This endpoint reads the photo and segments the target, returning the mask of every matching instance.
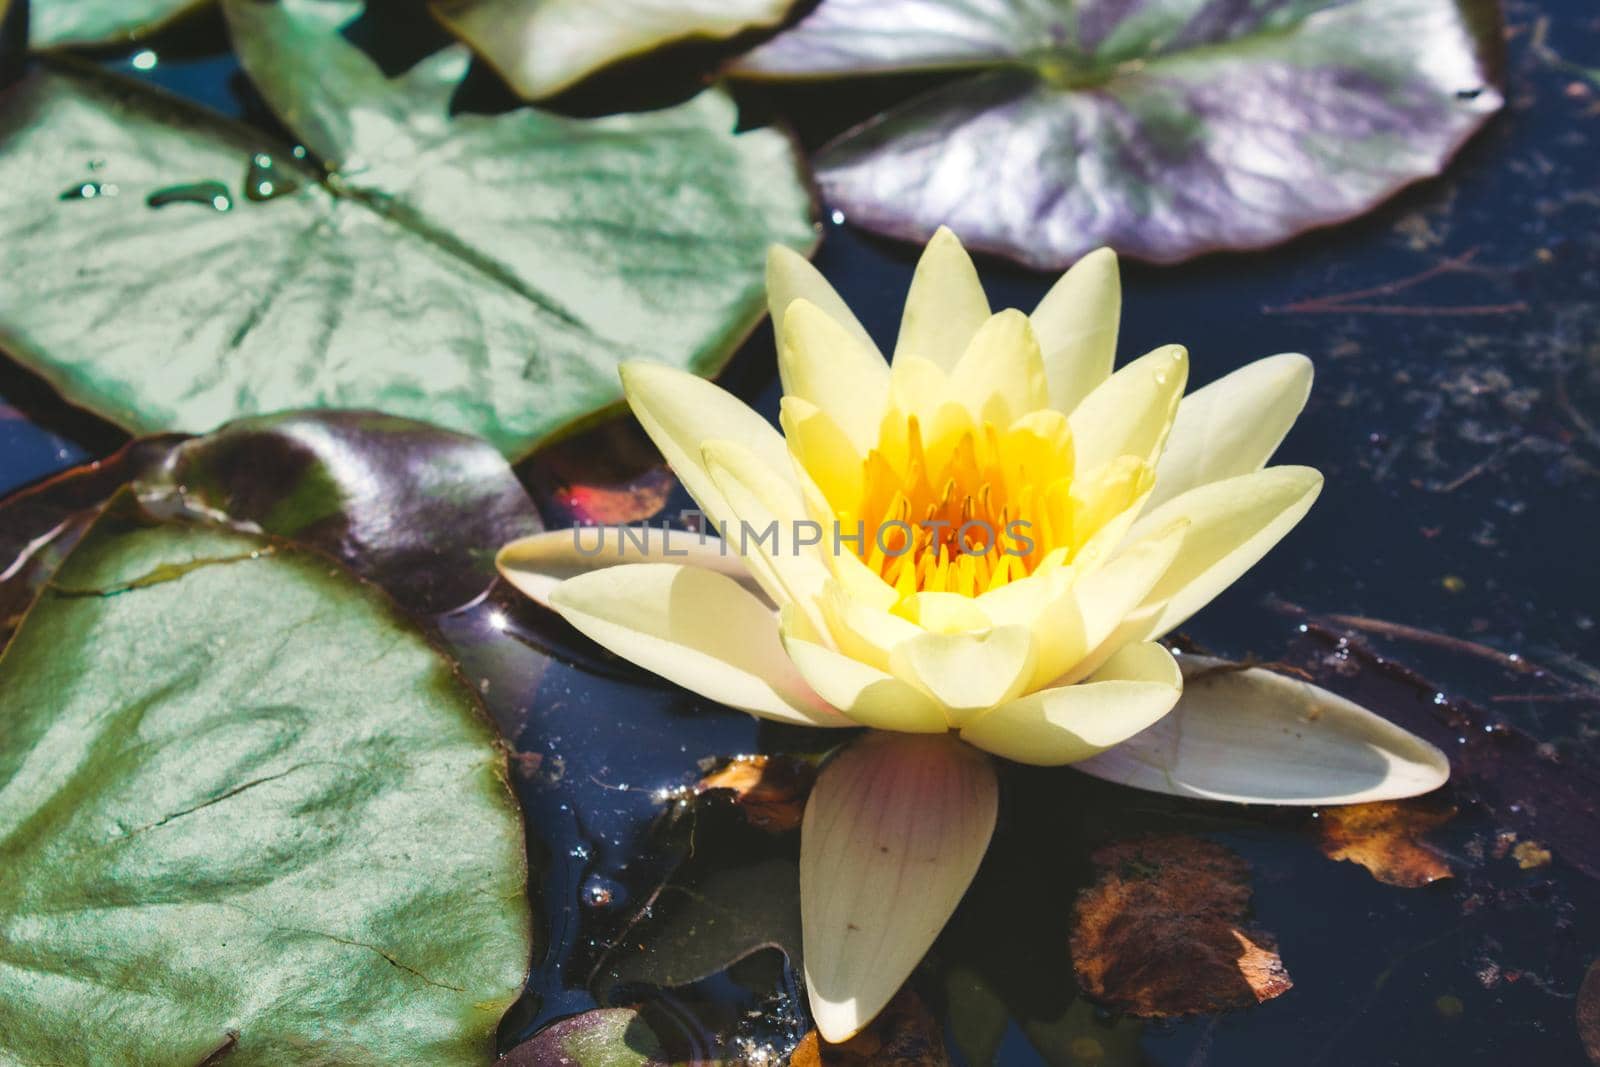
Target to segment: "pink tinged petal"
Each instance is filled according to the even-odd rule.
[[[989,759],[950,737],[873,732],[852,743],[824,766],[807,804],[802,830],[800,868],[805,974],[812,1012],[821,1035],[831,1042],[844,1041],[860,1031],[888,1003],[942,930],[976,873],[995,827],[999,787]]]
[[[502,577],[530,599],[548,609],[550,593],[564,581],[577,575],[629,563],[663,563],[696,567],[732,578],[758,598],[766,595],[737,554],[716,537],[692,532],[612,526],[596,526],[547,531],[510,542],[498,551],[495,563]],[[777,610],[769,601],[769,610]]]
[[[952,633],[922,632],[899,643],[890,651],[890,669],[896,676],[911,680],[944,706],[950,727],[957,728],[1022,692],[1032,676],[1037,653],[1031,626],[1005,625],[972,632]]]
[[[1059,412],[1070,413],[1090,392],[1104,382],[1112,373],[1120,320],[1121,290],[1117,259],[1112,249],[1102,248],[1091,252],[1073,266],[1050,290],[1031,315],[1044,357],[1051,406]]]
[[[766,275],[766,283],[770,315],[775,330],[780,327],[790,306],[795,300],[804,299],[815,305],[847,331],[863,347],[883,360],[873,340],[839,294],[808,259],[786,246],[775,244],[769,247]]]
[[[852,725],[810,690],[781,646],[776,616],[769,607],[730,578],[698,568],[658,564],[626,564],[577,576],[561,584],[549,596],[549,605],[578,630],[618,656],[706,698],[768,719],[802,725],[844,727]]]
[[[1075,767],[1095,777],[1159,793],[1247,803],[1321,805],[1391,800],[1422,794],[1444,785],[1450,773],[1447,757],[1437,748],[1363,707],[1309,683],[1256,668],[1241,670],[1237,665],[1204,657],[1184,656],[1181,661],[1187,680],[1182,698],[1172,713],[1141,733]]]
[[[906,354],[924,359],[947,371],[954,368],[972,338],[990,316],[990,309],[975,267],[959,240],[948,228],[941,226],[929,241],[919,259],[905,303],[894,358],[897,363]]]
[[[1076,451],[1075,464],[1079,476],[1086,477],[1122,456],[1132,456],[1153,466],[1158,459],[1182,398],[1188,374],[1188,354],[1182,346],[1170,345],[1154,351],[1124,366],[1090,393],[1068,416]]]
[[[1278,447],[1305,406],[1314,379],[1311,361],[1301,354],[1283,354],[1258,360],[1182,398],[1156,473],[1156,485],[1146,507],[1155,508],[1192,488],[1261,469]]]
[[[1084,682],[1040,691],[1000,706],[962,729],[962,739],[991,753],[1023,763],[1046,766],[1067,764],[1088,758],[1150,726],[1171,710],[1182,691],[1182,677],[1170,653],[1159,644],[1145,643],[1124,647]]]

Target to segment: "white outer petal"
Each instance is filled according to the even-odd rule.
[[[1143,732],[1075,767],[1101,779],[1155,792],[1237,802],[1294,805],[1360,803],[1414,796],[1442,786],[1449,777],[1449,760],[1439,749],[1369,710],[1309,683],[1257,668],[1239,670],[1236,665],[1206,657],[1185,656],[1180,659],[1187,679],[1182,697],[1173,712]]]
[[[730,578],[702,569],[664,564],[626,564],[573,577],[550,594],[549,604],[574,627],[615,654],[711,700],[769,719],[802,725],[842,727],[853,725],[810,690],[781,646],[776,617],[768,607]]]
[[[805,976],[813,1015],[822,1036],[830,1042],[843,1042],[861,1030],[886,1005],[929,948],[962,898],[985,854],[997,819],[998,787],[992,764],[985,756],[950,737],[870,732],[846,747],[824,766],[806,806],[802,828],[800,874]]]
[[[697,567],[734,579],[754,595],[765,599],[765,593],[751,575],[743,560],[718,538],[687,531],[635,528],[596,526],[545,531],[507,543],[497,553],[495,563],[501,577],[535,602],[548,609],[550,593],[564,581],[580,574],[628,563],[663,563]],[[777,607],[768,601],[770,611]]]

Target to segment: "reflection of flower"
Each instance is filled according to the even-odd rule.
[[[506,546],[499,561],[508,578],[610,650],[709,698],[773,720],[826,727],[871,726],[826,765],[805,812],[801,868],[806,975],[819,1030],[832,1041],[851,1036],[886,1003],[937,935],[976,871],[995,823],[996,779],[986,752],[1031,764],[1079,762],[1148,728],[1178,705],[1184,682],[1173,656],[1158,641],[1248,569],[1307,512],[1323,481],[1314,469],[1263,466],[1302,408],[1312,379],[1309,360],[1293,354],[1261,359],[1185,399],[1186,351],[1164,347],[1112,373],[1120,297],[1115,257],[1105,249],[1082,260],[1030,315],[990,311],[972,264],[952,233],[940,231],[918,264],[891,367],[838,296],[803,258],[775,248],[769,267],[769,295],[779,338],[783,434],[714,384],[657,365],[627,365],[622,374],[631,407],[704,512],[734,530],[779,528],[778,539],[744,537],[699,545],[684,562],[617,563],[614,553],[584,558],[566,531]],[[1311,780],[1398,743],[1427,747],[1383,723],[1347,737],[1348,754],[1321,743],[1305,767],[1294,767],[1296,730],[1262,730],[1225,764],[1277,759]],[[1443,773],[1381,773],[1360,799],[1431,789]],[[1195,715],[1223,715],[1213,697]]]

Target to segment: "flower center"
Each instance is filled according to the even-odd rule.
[[[866,458],[862,498],[856,516],[841,513],[841,518],[864,520],[867,535],[856,549],[860,559],[905,597],[918,592],[945,592],[974,597],[1031,574],[1052,550],[1074,544],[1073,453],[1065,423],[1021,423],[1002,431],[988,421],[977,427],[963,418],[943,432],[927,433],[915,415],[886,421],[878,446]]]

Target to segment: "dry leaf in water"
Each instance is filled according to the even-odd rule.
[[[1249,867],[1239,856],[1222,846],[1196,838],[1171,836],[1108,845],[1091,857],[1100,874],[1096,883],[1080,893],[1075,908],[1072,954],[1079,981],[1090,996],[1137,1015],[1164,1016],[1245,1007],[1277,997],[1293,986],[1269,934],[1243,926],[1250,900]]]
[[[1409,802],[1377,802],[1365,804],[1331,808],[1321,813],[1321,849],[1330,859],[1354,862],[1364,867],[1381,883],[1406,888],[1416,888],[1453,875],[1446,859],[1422,840],[1424,834],[1449,820],[1455,813],[1454,808],[1440,809]]]
[[[804,760],[779,756],[754,755],[735,757],[704,777],[693,789],[698,796],[713,791],[728,791],[751,826],[772,833],[780,833],[798,829],[803,815],[805,802],[815,778],[815,766]]]

